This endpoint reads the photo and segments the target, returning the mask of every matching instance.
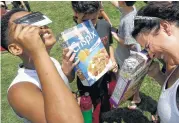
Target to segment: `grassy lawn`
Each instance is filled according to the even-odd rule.
[[[118,109],[113,111],[113,114],[109,114],[106,116],[113,117],[109,115],[117,116],[121,117],[121,121],[123,121],[127,123],[144,123],[149,122],[150,116],[152,111],[153,112],[154,111],[156,106],[160,91],[160,86],[153,81],[153,79],[146,77],[144,81],[140,90],[141,94],[142,102],[140,106],[138,107],[144,112],[132,111],[134,112],[128,111],[125,107],[128,102],[127,102],[121,106],[124,108]],[[47,15],[53,22],[53,23],[49,25],[52,29],[55,34],[57,34],[65,29],[73,26],[74,25],[72,18],[73,13],[71,7],[70,2],[44,2],[46,1],[41,2],[37,2],[33,1],[35,2],[30,2],[30,4],[32,11],[39,11]],[[12,54],[6,53],[1,55],[1,88],[1,95],[2,123],[21,123],[21,122],[16,116],[8,104],[7,99],[7,90],[14,77],[16,76],[17,66],[19,62],[20,64],[20,59],[11,55]],[[119,23],[120,14],[118,10],[112,6],[109,2],[104,2],[104,8],[106,12],[110,18],[113,24],[113,26],[118,27]],[[52,56],[58,60],[61,61],[62,50],[60,46],[58,41],[53,48],[51,52],[51,56]],[[139,8],[145,4],[142,2],[137,2],[136,4],[137,8]],[[73,90],[76,90],[76,84],[75,82],[71,84]],[[114,41],[114,47],[116,47],[116,41]],[[137,115],[133,116],[134,113],[140,115]],[[139,121],[140,118],[144,118],[140,120]],[[127,115],[124,114],[127,113]]]

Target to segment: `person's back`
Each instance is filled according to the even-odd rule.
[[[120,67],[121,67],[125,59],[129,57],[130,53],[130,50],[138,50],[139,52],[140,48],[140,45],[138,45],[134,38],[131,35],[131,33],[134,27],[134,18],[137,13],[135,6],[129,6],[127,7],[131,9],[130,13],[129,11],[128,13],[123,7],[119,7],[120,12],[121,10],[122,15],[120,20],[120,24],[118,30],[118,38],[119,36],[120,40],[123,40],[123,45],[122,43],[118,43],[115,54],[117,61]],[[139,49],[133,49],[129,46],[131,45],[137,45],[137,48]]]

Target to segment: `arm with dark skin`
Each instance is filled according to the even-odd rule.
[[[112,72],[115,72],[115,74],[118,70],[118,66],[116,62],[114,54],[114,50],[112,46],[109,47],[110,57],[111,58],[113,65]]]
[[[34,64],[42,86],[42,92],[37,89],[33,84],[27,82],[23,84],[21,83],[15,85],[11,87],[8,93],[8,99],[10,104],[17,113],[22,116],[26,118],[34,123],[71,123],[72,121],[75,123],[83,123],[83,118],[79,107],[74,97],[71,92],[64,83],[62,79],[50,58],[42,41],[39,34],[48,30],[44,29],[41,29],[37,27],[30,26],[26,26],[22,28],[22,25],[11,24],[11,30],[14,34],[15,39],[23,49],[23,52],[28,52]],[[17,100],[21,100],[20,102]]]
[[[118,69],[118,65],[117,65],[114,53],[114,48],[112,46],[113,40],[112,35],[112,31],[111,31],[112,29],[109,24],[109,51],[110,59],[111,59],[113,64],[112,71],[112,72],[117,73]]]
[[[72,121],[77,123],[82,122],[82,118],[80,110],[78,105],[75,99],[72,94],[66,86],[56,70],[56,69],[51,60],[45,52],[44,51],[44,56],[42,55],[42,51],[39,55],[31,56],[33,57],[35,66],[39,77],[42,83],[42,92],[44,99],[44,103],[45,115],[47,119],[47,122],[56,123],[62,122],[67,123]],[[41,58],[37,59],[36,58],[41,56]],[[46,56],[47,58],[44,57]]]

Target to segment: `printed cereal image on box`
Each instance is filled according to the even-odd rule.
[[[131,97],[141,85],[143,79],[147,73],[150,65],[152,63],[152,59],[149,58],[149,54],[148,53],[145,49],[140,52],[136,52],[132,51],[130,56],[126,59],[125,60],[120,70],[118,80],[112,95],[110,98],[111,103],[117,108],[120,104],[120,103],[125,101]]]
[[[111,61],[109,56],[106,50],[91,21],[89,20],[75,26],[69,29],[68,29],[61,33],[61,36],[64,41],[61,45],[64,48],[68,47],[69,49],[73,49],[76,54],[75,60],[80,60],[79,64],[74,68],[75,71],[78,76],[82,82],[84,86],[90,86],[92,85],[101,77],[107,72],[111,69],[112,65],[112,61]]]

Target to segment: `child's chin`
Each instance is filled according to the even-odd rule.
[[[47,41],[46,43],[45,41],[45,46],[48,47],[53,47],[53,45],[57,42],[55,41]]]

